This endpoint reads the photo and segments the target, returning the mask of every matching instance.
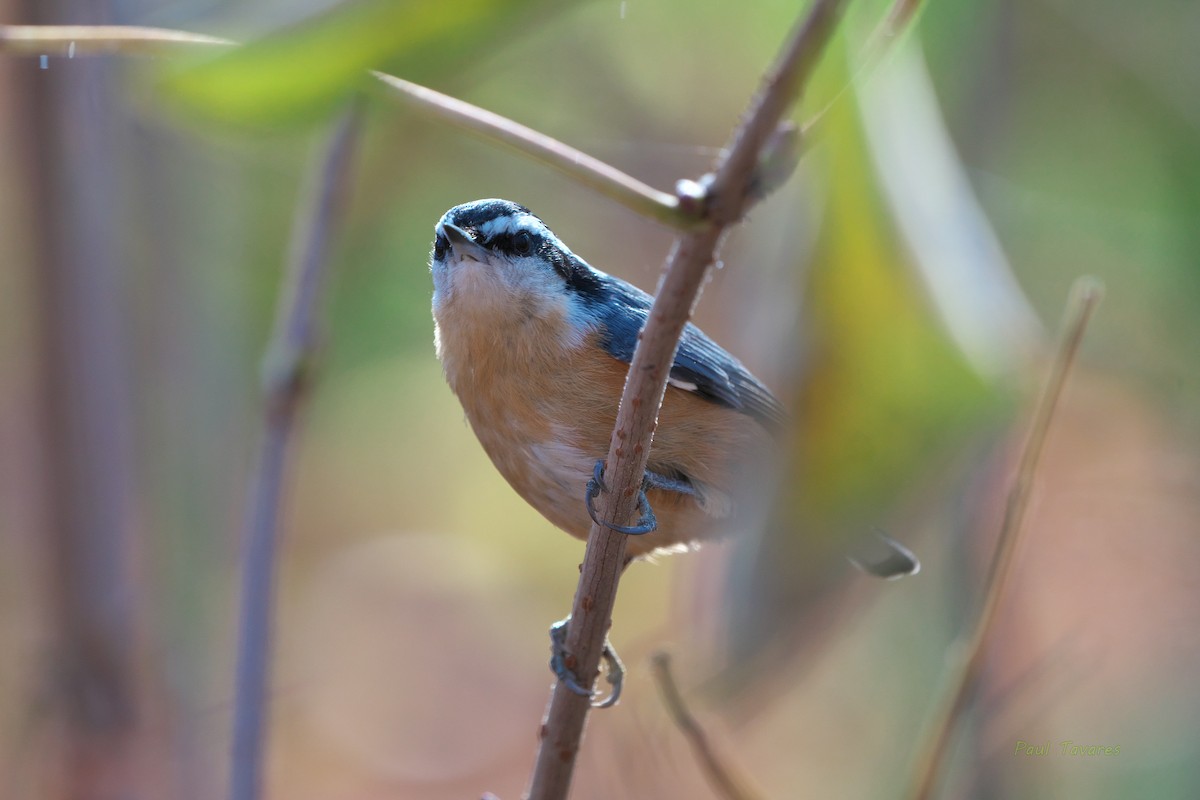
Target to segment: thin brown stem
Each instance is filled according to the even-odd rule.
[[[331,239],[338,226],[349,186],[352,162],[357,143],[360,113],[356,105],[340,118],[323,155],[311,201],[300,205],[293,229],[293,245],[280,296],[273,336],[264,362],[265,428],[244,530],[244,558],[229,800],[256,800],[261,794],[271,635],[271,617],[280,517],[289,455],[294,448],[299,410],[308,392],[311,360],[316,347],[316,319],[319,297],[328,266]]]
[[[1029,433],[1021,454],[1013,484],[1009,492],[996,548],[984,586],[981,603],[972,625],[957,649],[956,667],[950,671],[950,682],[919,750],[908,795],[915,800],[932,798],[957,723],[966,709],[981,672],[989,634],[995,621],[999,601],[1009,577],[1036,471],[1060,396],[1077,354],[1088,323],[1103,294],[1102,285],[1093,278],[1085,277],[1075,281],[1068,304],[1062,334],[1044,389],[1035,409]]]
[[[373,70],[372,75],[390,89],[392,96],[405,102],[418,111],[531,157],[547,165],[579,183],[590,188],[643,215],[675,228],[685,229],[698,221],[681,209],[678,199],[673,195],[659,191],[602,161],[546,135],[494,113],[420,85]]]
[[[726,229],[742,218],[751,200],[751,189],[762,151],[805,86],[840,17],[844,3],[839,0],[816,0],[799,26],[794,30],[719,160],[705,196],[701,199],[704,221],[680,235],[669,257],[666,272],[630,366],[607,456],[605,477],[611,490],[600,495],[598,507],[599,518],[627,524],[633,517],[658,414],[679,340]],[[566,650],[583,685],[590,686],[596,677],[625,556],[626,537],[605,527],[592,525],[566,636]],[[542,730],[541,744],[530,784],[529,800],[566,798],[591,701],[558,682],[553,693]]]
[[[696,758],[714,791],[725,800],[756,800],[759,796],[747,788],[748,781],[737,775],[724,758],[718,754],[704,729],[687,706],[671,671],[669,653],[657,652],[652,659],[656,679],[667,711],[676,726],[687,740]]]

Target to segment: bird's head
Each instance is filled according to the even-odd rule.
[[[501,325],[533,318],[544,319],[558,315],[581,331],[589,322],[588,304],[601,289],[601,275],[576,256],[535,214],[519,204],[499,199],[487,199],[459,205],[446,212],[437,224],[430,264],[434,285],[433,309],[440,325],[453,324],[460,314],[469,316],[476,324]]]

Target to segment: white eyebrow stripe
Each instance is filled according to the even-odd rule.
[[[520,230],[527,230],[534,231],[544,234],[549,232],[543,223],[531,214],[507,214],[487,220],[478,226],[480,234],[486,238],[490,238],[502,234],[512,234]]]

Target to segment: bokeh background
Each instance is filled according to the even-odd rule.
[[[1015,459],[1072,280],[1091,273],[1108,286],[1054,425],[980,690],[950,753],[945,797],[1193,798],[1200,789],[1199,586],[1200,535],[1200,7],[1188,3],[1061,0],[927,4],[912,35],[878,62],[861,58],[885,4],[855,2],[796,120],[826,113],[797,175],[729,238],[695,318],[788,401],[797,417],[782,529],[631,568],[622,584],[612,635],[632,672],[620,707],[592,716],[573,797],[712,797],[653,685],[647,655],[667,647],[686,696],[724,754],[767,797],[899,797],[955,641],[979,592]],[[798,12],[798,4],[612,0],[572,3],[292,2],[2,0],[6,22],[148,24],[266,42],[244,57],[0,57],[0,796],[211,799],[223,795],[228,761],[241,526],[262,420],[259,374],[295,216],[333,116],[362,64],[384,66],[560,138],[662,188],[706,171]],[[364,135],[323,301],[324,337],[288,488],[275,615],[267,794],[275,799],[519,797],[550,685],[545,628],[568,611],[583,549],[525,506],[491,468],[442,378],[433,352],[427,260],[433,223],[450,205],[490,195],[524,202],[592,264],[652,290],[672,234],[522,157],[433,122],[368,86]],[[886,585],[830,565],[845,541],[880,528],[922,554],[921,575]],[[1063,742],[1120,750],[1118,754],[1064,755]]]

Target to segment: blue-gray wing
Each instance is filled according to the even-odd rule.
[[[787,413],[770,391],[735,358],[694,325],[687,322],[669,375],[674,386],[693,393],[705,400],[749,414],[769,430],[776,431],[786,425]],[[591,307],[601,327],[601,345],[614,357],[626,363],[631,362],[638,335],[647,318],[653,298],[641,290],[621,280],[601,274],[600,286],[593,296]]]

